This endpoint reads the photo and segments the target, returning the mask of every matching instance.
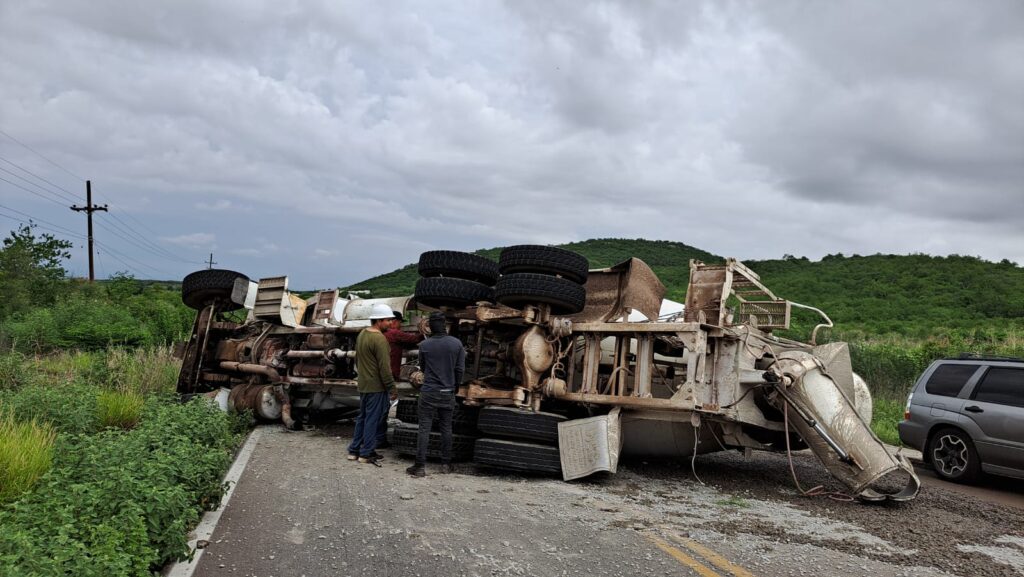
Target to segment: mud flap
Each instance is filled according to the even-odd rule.
[[[768,371],[774,376],[774,401],[781,410],[786,403],[791,427],[796,430],[831,474],[848,486],[854,496],[865,501],[905,501],[915,498],[920,488],[920,482],[908,460],[902,454],[892,455],[857,413],[855,407],[824,368],[817,358],[807,352],[791,351],[780,354],[776,362]]]
[[[559,453],[562,467],[563,479],[567,481],[588,476],[599,471],[615,473],[622,445],[622,439],[620,419],[620,410],[617,406],[606,415],[562,422],[558,424]]]

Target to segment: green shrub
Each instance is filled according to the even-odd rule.
[[[31,374],[26,365],[26,360],[23,354],[15,352],[0,353],[0,390],[18,388],[31,380]]]
[[[35,422],[16,422],[11,414],[7,413],[0,408],[0,503],[8,502],[29,489],[50,468],[53,452],[53,446],[56,434],[53,428],[46,424],[40,425]]]
[[[35,488],[0,513],[0,575],[45,575],[108,576],[147,575],[168,561],[188,556],[187,533],[202,511],[216,506],[224,490],[221,479],[241,438],[234,426],[237,421],[202,399],[185,404],[147,401],[140,426],[130,431],[109,430],[93,435],[61,436],[52,469]]]
[[[96,387],[74,384],[60,387],[48,386],[30,386],[11,391],[0,391],[0,401],[17,420],[25,422],[34,420],[41,423],[49,423],[60,432],[75,434],[95,432],[98,428],[97,413],[97,398],[100,391]]]
[[[97,398],[97,415],[98,423],[101,428],[112,428],[131,429],[137,425],[141,416],[144,403],[144,399],[142,395],[132,392],[110,391],[102,391]]]
[[[905,406],[905,400],[900,400],[881,398],[874,398],[874,408],[871,426],[875,434],[884,442],[894,445],[900,445],[898,430],[898,424],[903,418]]]

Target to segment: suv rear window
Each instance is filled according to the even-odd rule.
[[[978,369],[978,365],[954,364],[943,364],[936,368],[930,377],[925,387],[927,394],[950,397],[958,396],[964,385]]]
[[[975,390],[974,399],[978,401],[1007,405],[1024,407],[1024,370],[1010,368],[994,367],[989,369]]]

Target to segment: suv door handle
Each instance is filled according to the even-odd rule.
[[[983,409],[977,406],[971,405],[973,406],[968,406],[963,410],[975,413],[983,413],[984,411]]]

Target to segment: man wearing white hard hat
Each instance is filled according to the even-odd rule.
[[[386,304],[379,303],[372,306],[369,318],[372,325],[359,333],[356,342],[357,387],[360,397],[360,406],[352,441],[348,448],[348,459],[380,466],[378,462],[382,457],[375,450],[378,442],[377,433],[381,421],[386,418],[390,405],[389,400],[397,399],[397,387],[390,368],[390,346],[383,333],[394,318],[393,310]]]

